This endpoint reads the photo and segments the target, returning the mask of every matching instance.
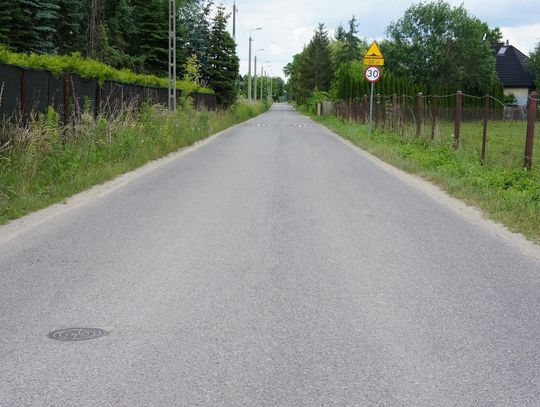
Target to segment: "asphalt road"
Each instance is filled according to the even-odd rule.
[[[275,105],[272,111],[221,136],[210,143],[111,192],[39,225],[0,245],[0,407],[53,406],[540,406],[540,262],[523,254],[485,228],[472,223],[374,164],[286,105]],[[47,338],[48,332],[68,327],[97,327],[109,333],[94,340],[63,342]]]

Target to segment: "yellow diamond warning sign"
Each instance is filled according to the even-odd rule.
[[[380,66],[384,65],[384,57],[379,46],[375,40],[370,46],[364,57],[364,65],[369,66]]]

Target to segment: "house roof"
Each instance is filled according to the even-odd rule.
[[[530,66],[530,58],[514,47],[514,46],[502,43],[493,44],[493,49],[496,60],[496,69],[498,76],[504,87],[509,88],[533,88],[535,79],[533,72]]]

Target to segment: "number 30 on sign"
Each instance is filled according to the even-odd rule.
[[[375,66],[371,66],[366,69],[365,73],[365,77],[368,82],[372,83],[377,82],[381,79],[382,73],[379,67]]]

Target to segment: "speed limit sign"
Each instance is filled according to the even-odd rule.
[[[365,73],[365,77],[367,81],[371,83],[378,82],[381,78],[382,74],[380,68],[376,66],[371,66],[366,69]]]

